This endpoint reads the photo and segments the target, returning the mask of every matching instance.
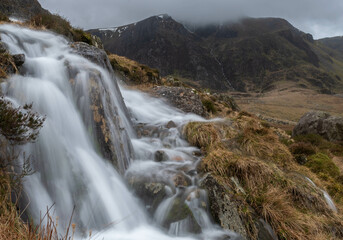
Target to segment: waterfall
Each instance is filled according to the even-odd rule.
[[[37,142],[23,146],[21,150],[32,157],[32,166],[35,173],[25,178],[24,187],[29,203],[29,211],[35,222],[39,222],[40,214],[44,214],[47,208],[53,206],[54,214],[59,217],[60,227],[66,226],[75,207],[73,219],[80,231],[78,236],[82,238],[83,234],[90,230],[98,234],[101,239],[159,239],[215,239],[221,236],[230,236],[232,240],[236,235],[231,232],[225,232],[212,223],[206,211],[200,205],[206,202],[206,196],[197,186],[196,165],[200,159],[192,154],[198,149],[188,145],[180,136],[181,125],[191,120],[204,120],[196,115],[185,114],[167,105],[163,102],[134,91],[122,89],[125,102],[133,117],[134,123],[158,129],[156,136],[138,137],[133,129],[116,82],[111,73],[105,69],[76,54],[65,39],[52,33],[32,30],[13,25],[0,25],[1,40],[6,44],[11,54],[25,54],[26,59],[20,74],[14,75],[1,85],[2,92],[14,103],[20,105],[33,102],[33,110],[47,117]],[[162,219],[163,216],[150,217],[140,200],[130,191],[122,177],[113,166],[113,160],[117,164],[117,168],[128,176],[135,173],[164,180],[169,186],[170,193],[160,205],[166,208],[171,199],[180,196],[189,207],[202,230],[198,235],[188,233],[187,220],[171,224],[169,234],[156,219]],[[190,179],[191,184],[187,188],[175,186],[170,183],[175,174],[183,174],[186,179]],[[114,149],[115,156],[105,154],[97,139],[100,130],[104,136],[104,142]],[[152,161],[157,150],[164,151],[169,160],[162,162]],[[166,124],[172,120],[176,125],[166,129]],[[98,110],[102,112],[103,120],[96,114]]]
[[[334,203],[334,202],[328,193],[324,190],[318,187],[310,178],[306,177],[304,178],[310,183],[311,183],[312,186],[320,190],[323,194],[325,200],[329,207],[333,212],[337,213],[337,209]]]

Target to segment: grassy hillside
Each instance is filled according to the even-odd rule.
[[[342,198],[343,190],[343,184],[341,180],[343,173],[335,163],[340,161],[342,167],[342,158],[338,161],[335,156],[342,156],[343,145],[330,143],[315,135],[302,136],[292,140],[286,133],[269,125],[246,113],[241,112],[229,115],[227,119],[221,121],[204,123],[198,122],[189,123],[184,129],[184,133],[188,141],[202,149],[205,156],[198,169],[204,175],[210,174],[225,190],[224,194],[230,197],[230,201],[237,203],[237,210],[246,227],[246,231],[251,239],[257,239],[258,231],[256,224],[257,219],[262,218],[272,226],[279,239],[296,239],[300,240],[309,239],[341,239],[343,235],[343,218],[341,213],[343,205]],[[333,198],[339,210],[338,214],[334,213],[325,201],[323,194],[319,188],[326,189]],[[306,177],[312,180],[318,187],[314,186]],[[306,163],[302,162],[304,158]]]

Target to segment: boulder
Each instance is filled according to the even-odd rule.
[[[159,205],[167,195],[166,190],[165,188],[166,184],[161,182],[154,182],[152,179],[146,178],[142,176],[129,176],[128,179],[129,186],[131,187],[136,195],[136,196],[140,198],[150,214],[153,215],[155,211]]]
[[[161,86],[157,86],[152,89],[152,91],[153,95],[166,99],[170,104],[179,109],[187,113],[192,113],[203,116],[206,116],[206,112],[204,108],[200,98],[196,91],[192,89],[184,87],[173,87]]]
[[[343,117],[333,116],[327,113],[323,112],[315,111],[306,113],[299,121],[298,124],[294,127],[293,132],[293,136],[308,134],[317,134],[321,136],[330,141],[343,141]]]
[[[171,128],[175,128],[178,126],[174,123],[176,122],[170,121],[169,121],[166,126],[166,128],[170,129]]]
[[[164,152],[166,151],[160,150],[159,150],[155,152],[154,156],[154,160],[157,162],[159,162],[168,161],[169,159],[168,155]]]
[[[201,233],[201,228],[199,224],[197,222],[192,212],[188,206],[183,200],[182,198],[178,197],[176,198],[175,198],[170,207],[169,211],[166,216],[164,220],[163,225],[165,228],[170,229],[173,224],[175,225],[176,224],[181,223],[185,224],[185,228],[184,233]]]

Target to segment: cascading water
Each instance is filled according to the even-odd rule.
[[[126,115],[120,92],[110,73],[86,59],[73,53],[66,40],[51,33],[35,31],[12,25],[0,25],[1,38],[12,54],[25,54],[26,60],[22,70],[22,75],[15,75],[0,86],[6,97],[17,104],[33,103],[34,110],[47,117],[37,143],[25,145],[22,150],[31,155],[33,160],[32,166],[36,173],[27,177],[24,185],[30,204],[30,213],[35,221],[39,221],[40,213],[44,213],[47,207],[54,205],[55,214],[62,223],[67,223],[75,206],[73,220],[82,231],[92,230],[105,239],[171,239],[167,232],[160,229],[162,223],[174,198],[180,198],[192,212],[195,220],[204,233],[178,239],[215,239],[220,236],[230,236],[234,238],[235,234],[222,231],[212,224],[202,203],[206,203],[206,194],[197,187],[196,164],[200,159],[192,155],[197,149],[188,145],[180,136],[180,126],[190,120],[203,120],[196,115],[186,115],[171,108],[159,101],[133,91],[123,90],[126,103],[137,123],[142,123],[147,127],[152,126],[158,130],[155,135],[137,138]],[[132,142],[136,159],[128,170],[127,175],[137,173],[164,180],[170,193],[159,206],[153,218],[149,218],[143,206],[130,192],[110,162],[103,159],[99,154],[100,150],[94,138],[94,119],[98,119],[102,130],[106,121],[109,130],[105,142],[111,141],[114,146],[119,169],[124,172],[133,156],[130,151]],[[94,80],[101,96],[98,103],[102,106],[103,115],[105,119],[101,119],[92,112],[98,106],[93,106],[90,99],[90,90]],[[181,221],[171,223],[169,227],[169,235],[189,235],[189,219]],[[179,173],[192,182],[186,187],[174,185],[171,179]],[[159,163],[152,161],[157,150],[163,151],[169,158],[165,161]],[[176,125],[166,129],[165,125],[171,119]]]

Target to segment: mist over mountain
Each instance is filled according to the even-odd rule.
[[[166,0],[162,1],[158,0],[132,0],[128,1],[116,0],[102,0],[96,1],[74,0],[61,0],[57,1],[53,0],[39,0],[42,6],[54,13],[57,13],[69,19],[74,26],[82,27],[86,29],[104,27],[121,26],[132,22],[136,22],[151,16],[163,13],[167,13],[180,22],[189,22],[195,24],[222,23],[229,20],[236,20],[243,17],[276,17],[285,18],[298,28],[313,35],[315,39],[332,36],[343,35],[343,31],[341,27],[343,24],[343,17],[341,13],[343,10],[343,3],[339,0],[332,0],[328,2],[321,0],[292,0],[286,1],[264,0],[189,0],[185,1],[177,0]]]

